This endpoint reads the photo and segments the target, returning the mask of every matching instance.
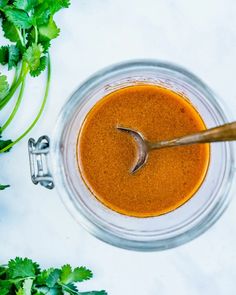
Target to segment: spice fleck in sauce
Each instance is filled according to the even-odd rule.
[[[185,135],[205,129],[205,125],[199,114],[191,104],[180,95],[167,89],[156,86],[146,85],[138,85],[124,88],[113,92],[101,99],[89,112],[81,128],[78,140],[78,163],[80,172],[86,185],[98,200],[111,209],[126,215],[140,217],[157,216],[172,211],[190,199],[199,188],[205,176],[208,166],[210,149],[208,144],[199,144],[151,151],[146,165],[135,174],[131,174],[130,171],[137,159],[137,147],[133,138],[129,135],[116,129],[117,124],[139,130],[149,141],[165,140]]]

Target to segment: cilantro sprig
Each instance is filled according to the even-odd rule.
[[[50,268],[45,270],[41,270],[38,264],[27,258],[21,258],[17,257],[14,259],[9,261],[7,265],[3,266],[0,266],[0,294],[3,295],[49,295],[104,295],[108,294],[104,290],[100,291],[81,292],[78,288],[77,283],[78,283],[91,279],[93,275],[91,271],[84,267],[77,267],[73,269],[69,264],[65,265],[60,268]]]
[[[9,114],[9,116],[5,122],[0,122],[0,137],[3,134],[12,122],[19,109],[24,96],[24,91],[28,75],[35,77],[39,76],[43,71],[47,69],[47,79],[45,87],[45,93],[38,113],[33,121],[27,129],[14,140],[4,140],[0,138],[0,154],[8,151],[18,142],[31,131],[38,121],[44,109],[47,100],[51,78],[51,69],[49,52],[51,40],[59,36],[60,30],[57,26],[54,20],[54,15],[63,8],[67,8],[70,4],[70,0],[0,0],[0,23],[2,27],[4,37],[9,40],[9,45],[0,46],[0,65],[6,67],[10,71],[15,69],[14,80],[10,83],[7,76],[2,74],[0,69],[0,114],[10,100],[15,99],[15,104]],[[0,185],[0,190],[5,189],[9,185]],[[18,91],[18,98],[14,97]]]

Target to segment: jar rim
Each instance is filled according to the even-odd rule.
[[[115,232],[109,232],[100,225],[93,221],[83,212],[74,206],[72,199],[71,192],[68,188],[68,184],[63,171],[63,160],[61,156],[61,151],[63,147],[62,139],[65,127],[68,122],[68,118],[73,107],[76,106],[76,100],[84,95],[88,91],[100,85],[107,77],[111,78],[121,73],[125,75],[127,72],[147,69],[154,70],[161,69],[168,72],[178,73],[184,81],[186,80],[206,94],[206,97],[219,113],[223,122],[228,122],[228,115],[218,97],[205,83],[196,76],[187,70],[177,65],[168,62],[146,59],[135,60],[124,62],[107,67],[91,76],[84,82],[82,83],[66,103],[62,109],[57,122],[52,142],[53,142],[52,153],[53,174],[56,185],[59,189],[60,195],[63,202],[73,217],[77,220],[92,234],[101,240],[113,245],[123,248],[134,250],[147,251],[162,250],[175,247],[191,240],[203,233],[216,222],[228,206],[230,199],[230,189],[234,175],[234,154],[232,144],[228,143],[228,151],[230,160],[227,164],[228,166],[227,179],[220,200],[202,221],[189,229],[173,237],[163,239],[147,241],[137,240],[130,238],[117,236]]]

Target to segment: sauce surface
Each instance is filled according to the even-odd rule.
[[[101,99],[90,111],[84,121],[78,137],[77,156],[78,164],[81,175],[88,188],[98,200],[108,207],[122,214],[139,217],[157,216],[172,211],[190,199],[199,188],[206,174],[210,156],[210,148],[208,144],[202,144],[164,149],[151,151],[146,165],[135,174],[129,174],[137,158],[137,147],[133,138],[129,135],[116,129],[117,125],[129,127],[139,131],[149,140],[153,141],[170,139],[205,129],[205,125],[199,114],[191,104],[180,95],[167,89],[150,85],[138,85],[124,88],[113,92]]]

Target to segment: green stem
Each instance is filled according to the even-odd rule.
[[[23,36],[24,44],[28,43],[27,42],[26,38],[25,29],[23,29]]]
[[[25,86],[25,79],[22,83],[19,95],[18,96],[15,106],[7,121],[5,123],[0,129],[0,133],[2,133],[8,126],[14,118],[19,108],[20,104],[22,100],[23,95]]]
[[[24,42],[23,37],[20,30],[15,26],[15,28],[17,32],[19,38],[22,46],[25,47],[25,43]]]
[[[37,45],[38,41],[38,33],[37,26],[34,26],[35,34],[35,42]]]
[[[15,72],[11,87],[10,89],[12,89],[12,88],[16,82],[18,77],[19,65],[19,63],[18,63],[15,69]]]
[[[50,58],[48,58],[48,70],[46,86],[44,97],[39,111],[36,117],[30,126],[26,129],[24,133],[13,142],[1,150],[0,149],[0,153],[2,153],[9,149],[17,143],[27,135],[32,129],[36,124],[41,116],[45,107],[48,96],[50,83],[51,75],[51,69]]]
[[[9,92],[0,102],[0,110],[4,108],[4,107],[10,100],[18,88],[21,83],[22,83],[26,76],[28,72],[28,67],[27,63],[23,62],[22,65],[20,74],[17,80],[14,85],[13,84]]]

